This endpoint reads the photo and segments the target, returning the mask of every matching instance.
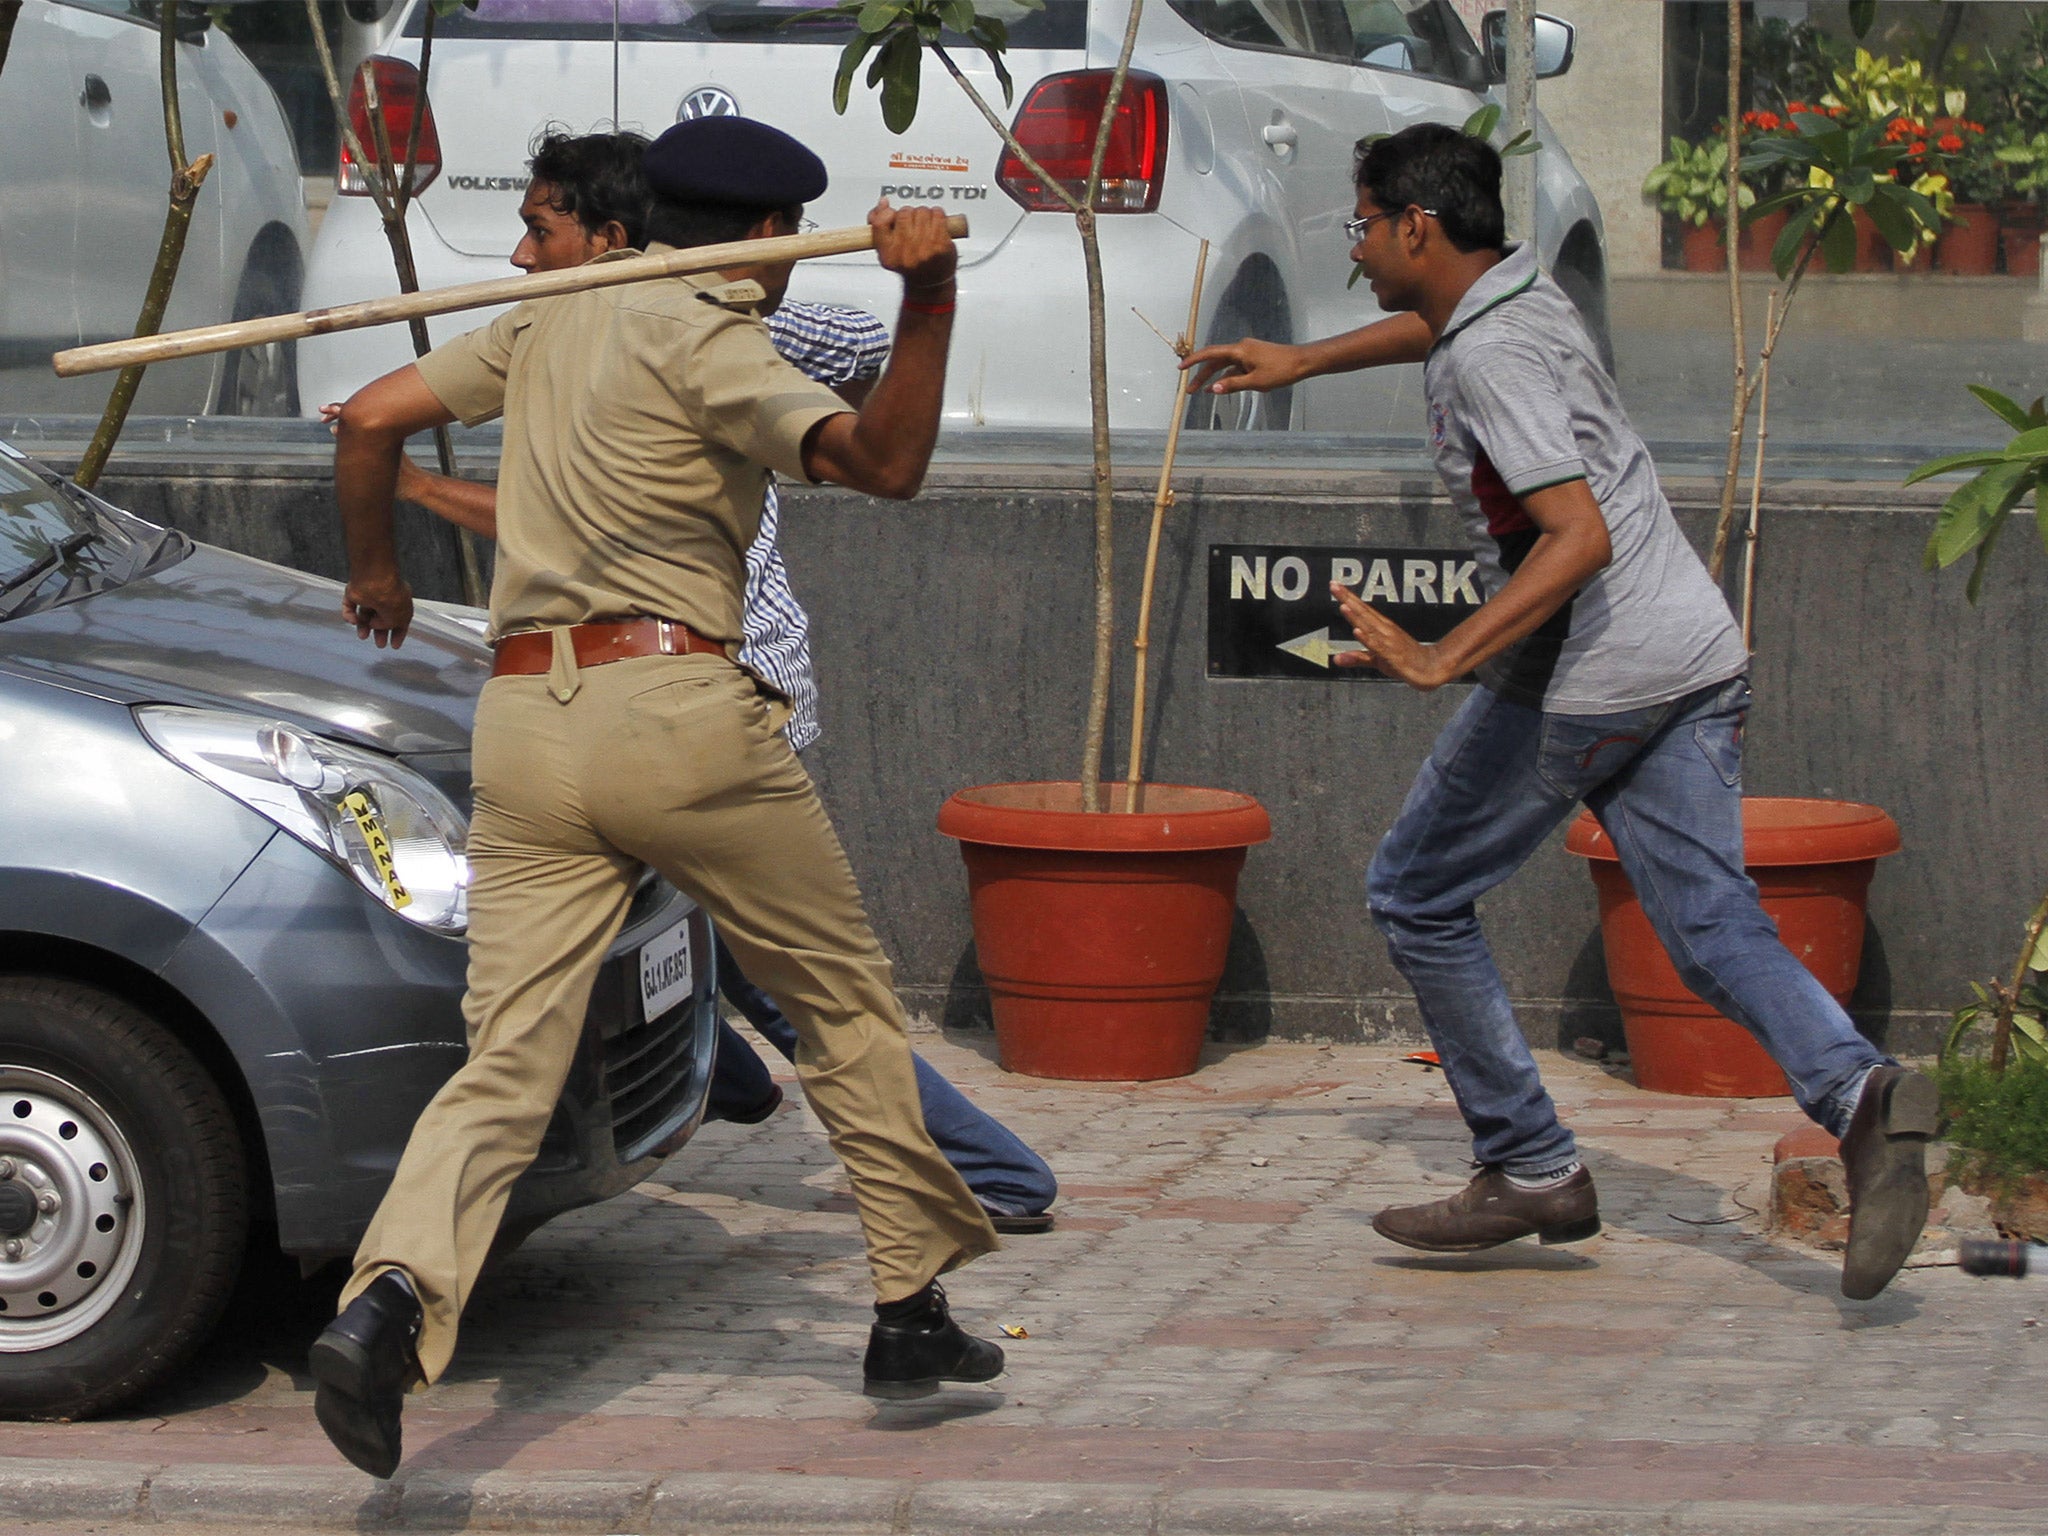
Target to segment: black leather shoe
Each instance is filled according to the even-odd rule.
[[[1591,1239],[1601,1231],[1596,1192],[1589,1173],[1582,1167],[1561,1184],[1548,1189],[1527,1190],[1514,1185],[1501,1167],[1487,1166],[1458,1194],[1426,1204],[1382,1210],[1371,1223],[1379,1234],[1407,1247],[1430,1252],[1460,1253],[1478,1251],[1535,1234],[1544,1245]]]
[[[756,1105],[740,1110],[708,1110],[704,1118],[708,1121],[721,1121],[743,1125],[759,1124],[772,1116],[783,1103],[785,1095],[781,1085],[772,1085],[769,1095]]]
[[[404,1394],[421,1375],[415,1348],[422,1316],[422,1307],[407,1284],[391,1271],[371,1282],[320,1335],[310,1351],[309,1368],[317,1383],[315,1406],[317,1420],[338,1451],[353,1465],[379,1478],[390,1478],[401,1459],[401,1413]]]
[[[1877,1066],[1870,1073],[1840,1147],[1850,1200],[1850,1225],[1840,1284],[1842,1293],[1852,1299],[1871,1299],[1882,1291],[1911,1254],[1925,1224],[1930,1200],[1925,1168],[1925,1148],[1937,1129],[1940,1096],[1931,1078],[1899,1066]]]
[[[994,1379],[1005,1367],[1004,1353],[996,1344],[970,1336],[951,1319],[944,1292],[934,1281],[920,1295],[926,1304],[915,1316],[888,1322],[879,1317],[872,1327],[864,1364],[864,1392],[871,1397],[895,1399],[919,1398],[936,1392],[944,1381],[979,1383]]]

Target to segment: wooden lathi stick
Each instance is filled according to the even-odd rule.
[[[868,225],[765,239],[737,241],[515,277],[490,280],[283,315],[220,324],[69,349],[53,354],[53,368],[62,377],[201,355],[500,304],[506,304],[658,278],[851,253],[874,248],[874,231]],[[946,220],[948,232],[957,239],[968,235],[968,219],[955,214]]]

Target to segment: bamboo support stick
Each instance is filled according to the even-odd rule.
[[[601,261],[565,270],[496,279],[306,311],[68,349],[52,356],[54,370],[62,377],[399,322],[492,305],[506,304],[661,278],[858,252],[874,248],[873,228],[865,225],[768,239],[736,241],[614,261]],[[968,219],[955,214],[947,219],[948,232],[957,240],[968,235]]]
[[[1129,814],[1142,808],[1141,774],[1147,702],[1149,635],[1158,556],[1165,513],[1175,500],[1171,480],[1189,387],[1190,373],[1183,369],[1178,378],[1171,420],[1156,492],[1144,570],[1135,646],[1136,655],[1132,719],[1124,811]],[[1186,330],[1174,345],[1175,354],[1183,358],[1191,351],[1197,328],[1210,242],[1204,239],[1199,246]]]

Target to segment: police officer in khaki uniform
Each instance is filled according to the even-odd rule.
[[[778,356],[759,317],[725,302],[726,283],[754,281],[779,302],[791,264],[744,266],[530,302],[362,389],[340,412],[335,471],[351,566],[343,614],[379,646],[403,642],[413,603],[395,562],[390,505],[404,439],[437,424],[504,417],[497,563],[490,606],[497,660],[476,712],[467,1061],[421,1115],[391,1187],[359,1249],[340,1315],[311,1351],[319,1422],[348,1460],[381,1477],[397,1469],[403,1391],[447,1367],[461,1314],[514,1182],[535,1154],[580,1037],[590,989],[643,866],[652,866],[706,907],[747,973],[784,1003],[802,1038],[797,1074],[852,1182],[878,1301],[863,1373],[869,1394],[908,1397],[1001,1373],[1002,1351],[954,1324],[934,1277],[997,1246],[985,1213],[924,1131],[901,1008],[845,858],[811,785],[779,731],[786,705],[738,665],[745,552],[755,535],[768,471],[901,499],[916,494],[936,439],[957,253],[939,210],[882,205],[870,214],[879,262],[906,284],[892,359],[859,413]],[[786,134],[743,118],[706,118],[673,126],[646,151],[649,250],[788,234],[827,182],[822,162]]]

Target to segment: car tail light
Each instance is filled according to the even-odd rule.
[[[375,86],[394,173],[401,176],[416,111],[422,114],[416,157],[414,193],[422,192],[437,176],[441,168],[441,149],[431,105],[421,93],[418,71],[410,62],[378,55],[366,61],[353,78],[349,100],[349,119],[371,165],[358,165],[344,138],[340,153],[336,192],[343,195],[368,195],[378,150],[375,128],[371,119],[366,74],[374,74]]]
[[[1029,92],[1012,127],[1016,138],[1046,172],[1076,198],[1085,186],[1101,111],[1113,76],[1108,69],[1051,74]],[[1094,206],[1097,213],[1144,213],[1158,208],[1166,158],[1168,113],[1164,83],[1159,77],[1134,71],[1128,77],[1113,120]],[[1067,207],[1013,151],[1005,149],[996,175],[1002,190],[1029,211],[1063,211]]]

